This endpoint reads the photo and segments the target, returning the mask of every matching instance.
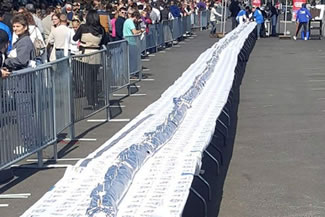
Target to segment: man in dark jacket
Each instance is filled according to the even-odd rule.
[[[229,7],[229,11],[231,12],[231,16],[230,14],[232,21],[232,29],[236,28],[237,27],[237,23],[236,19],[238,12],[239,14],[240,9],[239,4],[237,0],[232,0],[232,1]]]
[[[127,9],[123,7],[122,6],[119,10],[119,14],[117,19],[115,23],[116,34],[115,41],[122,40],[123,40],[123,26],[126,19],[127,11]]]

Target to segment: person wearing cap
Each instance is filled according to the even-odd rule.
[[[309,21],[312,17],[309,10],[306,8],[306,4],[302,4],[302,8],[299,9],[296,16],[296,22],[298,22],[298,26],[296,32],[294,37],[293,35],[293,39],[296,40],[298,34],[302,26],[303,26],[304,30],[304,40],[306,40],[308,39],[307,32],[307,25]]]
[[[36,10],[33,4],[27,4],[25,7],[32,15],[36,25],[42,34],[44,33],[44,30],[43,25],[41,19],[37,17],[36,12]]]
[[[10,73],[7,69],[3,67],[4,65],[5,58],[6,56],[7,50],[9,43],[9,38],[7,32],[1,29],[0,30],[0,76],[1,78],[5,78],[9,76],[10,74]]]
[[[12,34],[10,29],[8,25],[7,27],[7,25],[3,23],[4,17],[4,11],[0,10],[0,30],[4,30],[7,34],[9,39],[9,44],[8,51],[10,51],[12,46]]]

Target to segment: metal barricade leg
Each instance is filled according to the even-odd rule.
[[[211,190],[211,188],[209,183],[200,175],[196,175],[195,177],[198,177],[202,182],[203,183],[207,186],[208,190],[208,198],[210,202],[212,198],[211,193],[212,195]]]
[[[39,168],[43,167],[43,150],[41,150],[37,152],[38,162],[38,166]]]
[[[71,124],[69,128],[69,135],[71,140],[75,139],[75,128],[74,124],[75,120],[75,116],[74,107],[75,107],[74,102],[73,85],[72,70],[71,66],[72,60],[70,56],[69,61],[69,68],[68,70],[69,74],[68,79],[69,77],[69,89],[70,107],[70,112]]]
[[[209,156],[211,160],[212,160],[216,163],[217,169],[217,175],[221,174],[220,173],[220,166],[219,162],[215,159],[213,155],[206,150],[204,150],[204,153],[208,154],[206,155]]]
[[[205,200],[195,189],[191,187],[190,190],[191,191],[193,192],[195,196],[197,196],[198,199],[202,201],[204,208],[204,216],[207,217],[208,215],[208,209],[207,204]]]
[[[58,153],[57,142],[55,142],[55,144],[53,146],[53,158],[54,162],[57,162],[58,157]]]
[[[215,150],[219,153],[220,157],[220,165],[223,165],[224,160],[223,159],[222,152],[217,145],[218,144],[216,144],[213,142],[211,142],[212,147],[215,149],[217,149]],[[217,137],[216,136],[212,136],[215,137],[217,140]]]

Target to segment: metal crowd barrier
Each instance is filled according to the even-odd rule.
[[[56,132],[59,133],[66,129],[66,128],[72,124],[73,120],[70,113],[66,111],[71,111],[71,107],[72,95],[70,90],[71,88],[71,78],[70,76],[71,72],[70,61],[68,57],[63,58],[50,63],[51,69],[53,72],[54,79],[53,84],[54,91],[55,107],[55,118],[56,122],[55,124],[56,128]]]
[[[129,48],[127,40],[121,40],[123,41],[118,41],[110,43],[107,46],[107,59],[106,64],[109,81],[109,93],[111,93],[124,87],[125,87],[130,84],[129,55]],[[141,63],[141,59],[137,59],[137,63]]]
[[[73,119],[74,123],[78,121],[82,120],[90,116],[99,111],[108,105],[107,96],[108,93],[105,88],[108,86],[108,82],[107,75],[105,72],[106,67],[105,59],[106,53],[106,49],[96,51],[91,53],[72,56],[71,60],[73,83],[73,100],[72,105],[74,106],[72,110],[74,112]]]
[[[206,10],[202,11],[197,12],[199,13],[194,13],[190,16],[192,16],[193,24],[193,28],[199,28],[201,30],[208,27],[210,16],[210,12],[209,10]]]
[[[124,38],[128,41],[129,47],[129,70],[130,74],[135,74],[141,72],[142,69],[141,54],[144,50],[145,52],[145,47],[143,47],[143,42],[145,39],[146,38],[142,36],[144,35],[136,35],[132,36],[128,36]]]
[[[0,170],[1,170],[33,154],[38,152],[38,165],[42,166],[42,150],[50,145],[54,145],[54,161],[57,157],[57,135],[69,128],[71,140],[75,138],[74,124],[104,109],[109,110],[109,94],[124,87],[130,85],[130,76],[139,73],[139,78],[142,78],[142,69],[141,54],[151,49],[157,51],[158,47],[178,39],[192,30],[191,16],[186,17],[178,18],[150,26],[148,35],[139,35],[126,37],[125,40],[109,43],[103,49],[89,53],[67,57],[33,68],[26,69],[15,72],[8,78],[0,80],[1,94],[0,99]],[[208,13],[200,12],[201,18],[208,19]],[[199,25],[207,25],[207,21],[199,20]],[[109,111],[106,118],[109,119]]]
[[[42,149],[56,141],[55,122],[55,113],[54,115],[55,102],[54,98],[55,93],[53,88],[54,84],[54,72],[49,64],[35,69],[28,69],[13,73],[9,78],[0,80],[1,97],[0,116],[0,170],[5,168],[37,152],[41,153]],[[42,158],[40,153],[39,158]]]

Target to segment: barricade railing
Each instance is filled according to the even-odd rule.
[[[72,115],[74,119],[73,121],[74,123],[78,121],[82,120],[90,116],[99,111],[108,105],[107,96],[107,90],[105,89],[108,85],[107,73],[105,73],[106,67],[106,48],[101,50],[97,51],[86,54],[76,55],[71,57],[71,63],[73,82],[73,102],[74,108],[71,110],[75,113]]]
[[[49,64],[35,69],[28,69],[15,72],[8,78],[0,81],[1,96],[0,117],[0,170],[5,168],[41,150],[48,145],[53,144],[56,140],[54,107],[55,109],[54,90],[54,72]],[[41,160],[41,155],[38,156]]]
[[[71,111],[72,106],[71,102],[73,97],[70,90],[72,88],[71,85],[72,83],[70,73],[71,75],[71,70],[70,59],[67,57],[54,61],[49,64],[53,73],[53,85],[54,93],[55,107],[54,112],[55,110],[55,116],[56,124],[55,122],[56,133],[60,133],[73,123],[73,118],[69,112],[66,111]]]
[[[159,47],[178,39],[192,30],[191,16],[186,17],[178,18],[150,26],[148,35],[138,35],[125,37],[122,41],[108,43],[103,49],[89,53],[67,57],[34,68],[30,68],[14,72],[9,78],[0,80],[1,97],[0,106],[0,170],[5,168],[37,152],[38,156],[38,165],[42,166],[42,150],[49,145],[54,144],[54,161],[57,157],[57,136],[65,130],[69,129],[71,139],[75,139],[75,131],[74,126],[76,122],[85,119],[102,110],[107,109],[107,121],[109,117],[109,94],[122,88],[130,85],[130,76],[139,73],[139,79],[142,79],[142,69],[141,54],[151,50],[155,53]],[[200,19],[199,23],[205,23]]]
[[[109,93],[111,93],[124,87],[125,87],[130,84],[130,73],[129,60],[130,62],[129,55],[129,48],[127,40],[123,40],[114,42],[107,44],[107,59],[106,64],[108,76],[109,84]],[[138,66],[141,61],[141,59],[137,58],[137,64]],[[134,55],[132,58],[136,58]]]
[[[129,47],[129,71],[131,75],[134,74],[141,72],[142,69],[141,54],[144,50],[145,52],[145,45],[143,48],[143,44],[145,39],[146,38],[142,36],[144,35],[135,35],[131,36],[126,36],[125,39],[127,40]]]
[[[146,36],[146,50],[150,50],[151,52],[155,52],[157,51],[158,41],[158,36],[157,25],[149,25],[149,31],[146,35],[145,38]]]

